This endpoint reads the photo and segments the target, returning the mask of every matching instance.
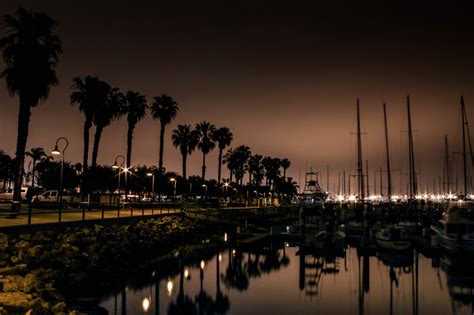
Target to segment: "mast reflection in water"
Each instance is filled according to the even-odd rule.
[[[313,253],[293,247],[271,245],[260,251],[246,252],[230,249],[217,253],[205,261],[200,257],[190,264],[180,263],[178,274],[163,274],[159,280],[155,280],[140,288],[133,289],[129,286],[125,295],[126,303],[116,303],[114,296],[104,299],[100,305],[112,314],[314,314],[473,314],[474,284],[473,260],[465,256],[444,256],[440,258],[428,258],[415,251],[402,253],[378,252],[376,256],[358,256],[356,248],[349,248],[342,254],[332,255]],[[143,303],[145,297],[147,299],[146,312]],[[170,291],[170,283],[175,285]]]

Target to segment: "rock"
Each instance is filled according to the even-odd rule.
[[[8,236],[6,234],[2,233],[0,233],[0,244],[4,244],[8,245]]]
[[[0,268],[0,275],[22,275],[26,274],[27,270],[27,265],[25,264],[20,264],[10,267],[8,267]]]
[[[40,285],[36,275],[31,273],[30,273],[26,275],[23,281],[23,291],[27,293],[30,293],[34,291],[39,287],[41,287],[41,285]]]
[[[31,243],[29,241],[25,240],[20,240],[15,244],[15,248],[20,249],[27,249],[31,247]]]
[[[0,294],[0,306],[4,308],[7,314],[14,313],[26,313],[30,308],[30,304],[32,299],[32,295],[21,292],[5,292]]]
[[[20,234],[19,239],[21,240],[30,241],[32,237],[31,234],[27,233],[23,234]]]
[[[3,284],[3,291],[6,292],[16,292],[23,291],[24,285],[24,279],[22,276],[18,275],[8,275],[2,280]]]
[[[2,307],[0,307],[0,315],[8,315],[8,314],[4,308]]]
[[[43,252],[43,246],[41,245],[35,245],[27,250],[28,256],[32,258],[39,258],[42,256]]]
[[[9,259],[10,255],[8,253],[4,252],[0,252],[0,260],[8,261],[7,260]]]
[[[50,315],[54,314],[51,310],[51,309],[48,303],[44,302],[42,299],[38,298],[34,300],[33,300],[30,305],[30,309],[27,313],[27,314],[36,315]]]
[[[60,302],[53,306],[53,312],[56,314],[61,312],[65,312],[64,311],[66,307],[66,304],[64,302]]]

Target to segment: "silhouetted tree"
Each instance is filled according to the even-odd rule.
[[[0,150],[0,179],[2,180],[3,184],[3,189],[7,188],[6,187],[6,184],[11,182],[14,181],[15,175],[15,169],[13,159],[7,154],[4,151]]]
[[[165,128],[176,116],[179,109],[176,102],[169,96],[163,94],[162,96],[154,98],[154,101],[151,109],[153,118],[160,120],[160,138],[159,161],[159,171],[163,173],[163,162],[164,140]]]
[[[30,151],[24,153],[32,159],[32,178],[31,182],[33,187],[35,186],[36,180],[35,182],[36,176],[36,163],[41,160],[49,157],[45,152],[43,148],[34,148],[30,149]]]
[[[234,154],[236,158],[237,163],[235,171],[236,182],[237,182],[241,185],[242,185],[242,181],[245,174],[248,168],[248,161],[251,155],[251,152],[249,147],[244,145],[241,145],[234,150]]]
[[[253,178],[253,182],[257,187],[261,184],[263,177],[264,173],[264,169],[262,163],[261,164],[263,156],[257,154],[256,155],[252,155],[249,159],[248,163],[249,173],[249,185],[253,184],[252,183],[252,176]]]
[[[219,151],[218,162],[218,175],[217,182],[219,186],[221,182],[221,175],[222,157],[223,151],[226,147],[230,145],[233,139],[233,135],[229,128],[225,127],[220,127],[214,131],[212,137],[215,142],[217,142],[218,147]]]
[[[72,87],[73,91],[70,96],[71,104],[78,104],[80,112],[84,114],[85,119],[83,129],[83,159],[82,168],[83,180],[81,190],[81,194],[85,194],[85,183],[84,178],[87,177],[89,149],[89,133],[92,126],[96,109],[99,108],[99,104],[104,101],[107,92],[106,85],[96,77],[86,76],[83,81],[80,77],[74,77]]]
[[[212,136],[216,129],[214,125],[208,122],[204,121],[196,125],[196,130],[199,136],[198,148],[200,149],[203,154],[202,177],[202,181],[205,182],[206,162],[206,156],[209,152],[215,148],[216,143]]]
[[[172,141],[174,146],[179,149],[182,156],[182,175],[184,180],[187,180],[186,173],[186,168],[187,156],[193,152],[197,145],[199,139],[199,135],[196,131],[191,129],[191,125],[186,124],[182,125],[178,125],[177,129],[173,130],[172,137]]]
[[[99,148],[101,136],[104,128],[108,126],[113,120],[119,117],[123,113],[124,99],[124,95],[116,88],[112,88],[105,82],[101,81],[102,87],[106,93],[101,94],[105,96],[102,102],[99,103],[94,115],[94,123],[96,127],[96,130],[94,138],[94,144],[92,154],[92,162],[91,164],[92,168],[95,168],[97,164],[97,159]]]
[[[284,158],[280,160],[280,165],[283,169],[283,178],[286,179],[286,170],[290,167],[291,163],[287,158]]]
[[[61,45],[59,37],[55,34],[56,22],[48,16],[42,13],[37,13],[20,8],[12,15],[4,15],[1,20],[3,36],[0,40],[0,47],[3,51],[3,57],[6,68],[1,72],[1,77],[5,78],[9,94],[19,96],[19,105],[18,128],[16,150],[16,161],[13,211],[19,211],[20,207],[23,167],[31,113],[31,108],[37,106],[40,100],[44,100],[48,97],[50,88],[58,83],[55,69],[61,53]]]
[[[137,92],[129,91],[125,94],[123,110],[123,114],[127,114],[128,131],[127,132],[127,144],[126,165],[128,168],[131,164],[132,143],[133,137],[133,133],[137,123],[145,117],[147,108],[146,97]]]
[[[38,184],[48,190],[57,190],[59,186],[60,180],[60,174],[61,162],[52,161],[47,159],[41,161],[37,163],[38,179]],[[63,176],[63,189],[67,190],[69,189],[73,189],[78,186],[79,182],[79,177],[74,167],[70,163],[65,161],[64,163]]]

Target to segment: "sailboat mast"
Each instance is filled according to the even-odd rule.
[[[363,172],[362,147],[361,136],[360,119],[359,104],[359,100],[357,97],[357,130],[358,152],[358,160],[357,164],[358,176],[358,185],[360,201],[365,199],[364,185],[363,180]]]
[[[451,180],[450,173],[449,154],[448,139],[446,133],[445,135],[445,164],[446,180],[446,184],[445,189],[446,189],[445,193],[450,194],[451,194],[451,185],[450,187]]]
[[[383,106],[384,116],[385,134],[386,154],[387,174],[387,195],[390,202],[392,191],[392,180],[391,176],[390,159],[389,149],[388,140],[388,133],[387,118],[386,109],[386,105],[384,102]]]
[[[461,104],[462,124],[462,132],[463,152],[463,170],[464,184],[464,188],[463,195],[466,196],[467,190],[467,172],[466,153],[466,149],[465,128],[466,128],[465,107],[463,97],[462,95],[461,98]]]
[[[407,101],[408,123],[408,129],[409,151],[409,195],[411,199],[414,199],[417,193],[417,187],[415,167],[414,151],[413,142],[412,126],[411,122],[410,99],[408,95],[407,97]]]

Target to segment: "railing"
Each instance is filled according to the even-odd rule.
[[[60,203],[55,202],[41,203],[22,203],[20,212],[11,212],[11,203],[0,203],[0,226],[19,225],[41,223],[53,223],[69,221],[101,220],[115,218],[177,213],[180,212],[180,205],[176,203],[124,203],[120,204],[92,203],[68,203],[64,202]]]

